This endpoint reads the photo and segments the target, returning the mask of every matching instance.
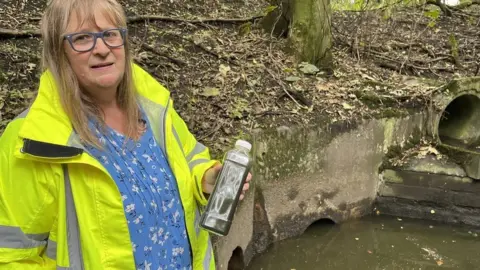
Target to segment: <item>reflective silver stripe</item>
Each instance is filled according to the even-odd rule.
[[[62,167],[63,167],[65,186],[66,207],[67,229],[67,237],[68,251],[69,261],[70,267],[64,269],[79,270],[84,270],[81,248],[80,243],[80,236],[79,232],[77,216],[73,196],[67,164],[63,164]],[[58,267],[57,267],[57,269],[63,269]]]
[[[200,232],[200,220],[201,214],[197,206],[195,210],[194,224],[197,237],[198,237],[198,236]]]
[[[143,96],[139,96],[139,101],[142,106],[147,117],[153,133],[156,139],[162,150],[166,153],[164,128],[165,116],[166,108],[159,104],[158,104]]]
[[[204,259],[203,264],[204,270],[206,270],[210,269],[211,258],[212,252],[212,246],[210,238],[208,240],[208,245],[206,253]]]
[[[182,152],[184,155],[183,150],[183,146],[181,142],[180,138],[174,127],[172,127],[172,131],[175,138],[180,148],[181,150],[182,148]]]
[[[195,160],[189,163],[190,172],[191,171],[192,171],[195,166],[202,163],[209,162],[209,160],[207,159],[198,159],[196,160]]]
[[[206,147],[202,144],[198,142],[197,142],[193,150],[188,154],[186,158],[189,163],[193,158],[194,156],[203,152],[204,150],[205,152]]]
[[[70,135],[68,140],[67,143],[68,146],[75,147],[80,149],[84,149],[82,150],[87,151],[86,149],[81,142],[79,135],[75,132],[72,131],[71,135]]]
[[[46,245],[49,233],[31,234],[24,234],[22,230],[18,227],[8,226],[0,226],[0,248],[4,248],[25,249],[34,248],[44,246]]]
[[[17,116],[14,118],[14,120],[17,119],[25,118],[29,112],[30,108],[28,108],[25,110]]]
[[[57,248],[57,243],[54,241],[49,239],[47,245],[46,254],[50,259],[55,260],[56,260]]]

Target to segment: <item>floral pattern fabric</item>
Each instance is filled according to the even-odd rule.
[[[181,203],[176,181],[164,154],[158,145],[147,122],[142,120],[145,126],[145,131],[137,142],[129,141],[124,145],[125,136],[108,127],[103,134],[92,121],[91,126],[103,146],[100,150],[90,146],[86,146],[88,152],[96,158],[105,167],[116,183],[121,195],[132,243],[132,250],[135,259],[136,269],[143,270],[192,269],[192,259],[189,241],[186,230],[183,207]]]

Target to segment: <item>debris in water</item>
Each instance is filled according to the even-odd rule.
[[[436,211],[432,209],[430,212],[432,213],[430,214],[434,214],[435,212]]]
[[[358,241],[359,239],[360,238],[356,238],[354,239]]]
[[[428,227],[431,229],[434,227],[431,225]]]
[[[402,221],[402,219],[401,218],[397,218],[398,221]]]
[[[403,226],[399,227],[402,229],[403,229]]]
[[[439,266],[443,265],[443,261],[441,260],[437,260],[439,261],[436,261],[438,266]]]
[[[370,254],[374,253],[370,250],[368,250],[366,251]]]

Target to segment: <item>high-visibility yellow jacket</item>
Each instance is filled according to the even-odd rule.
[[[135,269],[132,247],[121,197],[115,182],[101,164],[84,150],[60,104],[53,76],[48,71],[41,75],[38,95],[31,107],[10,123],[0,138],[0,269],[126,269]],[[193,256],[193,269],[215,269],[212,247],[208,232],[199,228],[200,208],[208,203],[201,190],[201,180],[204,172],[218,161],[211,160],[208,149],[196,140],[172,106],[169,92],[139,66],[133,65],[134,81],[140,96],[139,100],[149,119],[155,136],[166,156],[177,181],[183,207],[185,211],[186,225]]]

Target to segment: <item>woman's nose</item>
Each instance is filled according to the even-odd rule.
[[[103,55],[107,55],[110,51],[110,49],[103,40],[102,38],[98,37],[96,41],[96,43],[93,49],[93,53],[96,54]]]

